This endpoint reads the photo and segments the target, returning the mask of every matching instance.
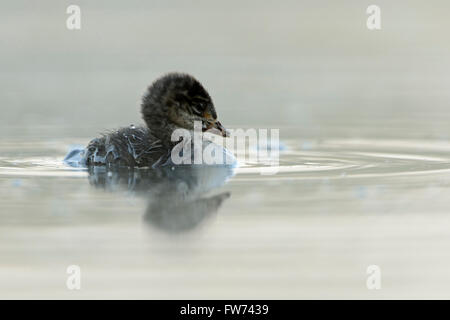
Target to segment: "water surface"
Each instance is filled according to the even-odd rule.
[[[422,288],[433,288],[433,296],[445,296],[445,281],[450,261],[445,249],[450,244],[448,207],[450,167],[450,145],[447,141],[410,139],[295,139],[287,137],[284,144],[277,175],[261,175],[258,165],[245,164],[235,170],[234,175],[219,177],[220,183],[211,184],[208,175],[218,178],[217,172],[200,171],[205,178],[196,178],[197,185],[192,187],[187,172],[174,179],[162,178],[147,185],[145,175],[128,172],[121,176],[103,171],[94,172],[65,166],[62,161],[68,146],[66,138],[47,141],[2,141],[0,147],[1,229],[0,238],[2,257],[2,297],[126,298],[241,298],[422,297]],[[378,264],[383,270],[383,291],[367,291],[365,283],[367,265]],[[65,288],[65,268],[72,263],[82,267],[82,290],[74,292]],[[171,185],[162,184],[169,179]]]

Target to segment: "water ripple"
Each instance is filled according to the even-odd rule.
[[[273,176],[281,179],[286,177],[299,179],[330,178],[375,177],[413,175],[444,173],[450,172],[450,143],[446,141],[369,139],[331,139],[316,141],[302,141],[290,140],[284,141],[286,148],[280,152],[279,164],[275,166],[262,165],[258,163],[241,160],[240,167],[235,171],[237,175],[243,178],[262,173],[270,167]],[[53,143],[51,148],[45,143],[30,144],[17,142],[13,145],[9,142],[6,149],[4,143],[0,144],[0,150],[5,150],[0,158],[0,175],[7,176],[48,176],[83,177],[87,175],[86,170],[69,167],[63,163],[64,155],[61,151],[68,148],[64,143]],[[16,154],[27,154],[19,158]],[[53,158],[48,154],[56,154]],[[37,156],[44,153],[46,156]]]

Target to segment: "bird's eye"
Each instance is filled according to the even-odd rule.
[[[198,105],[194,105],[192,109],[193,109],[193,112],[195,115],[202,116],[203,112],[204,109],[203,104],[196,104]]]

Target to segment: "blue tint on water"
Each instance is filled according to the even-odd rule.
[[[85,150],[84,146],[78,145],[72,145],[70,146],[69,147],[69,151],[63,161],[66,164],[72,167],[81,167],[85,166],[85,162],[84,155]]]

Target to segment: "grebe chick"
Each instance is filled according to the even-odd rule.
[[[176,129],[194,130],[194,121],[201,121],[203,131],[211,130],[211,132],[224,136],[228,136],[227,131],[217,119],[217,114],[212,99],[204,87],[193,77],[187,74],[175,73],[170,73],[155,81],[148,89],[142,99],[141,112],[147,127],[139,126],[133,126],[125,127],[113,132],[109,132],[91,141],[86,148],[82,157],[82,162],[88,166],[96,165],[142,167],[155,167],[166,164],[170,160],[171,150],[178,142],[171,141],[172,132]]]

